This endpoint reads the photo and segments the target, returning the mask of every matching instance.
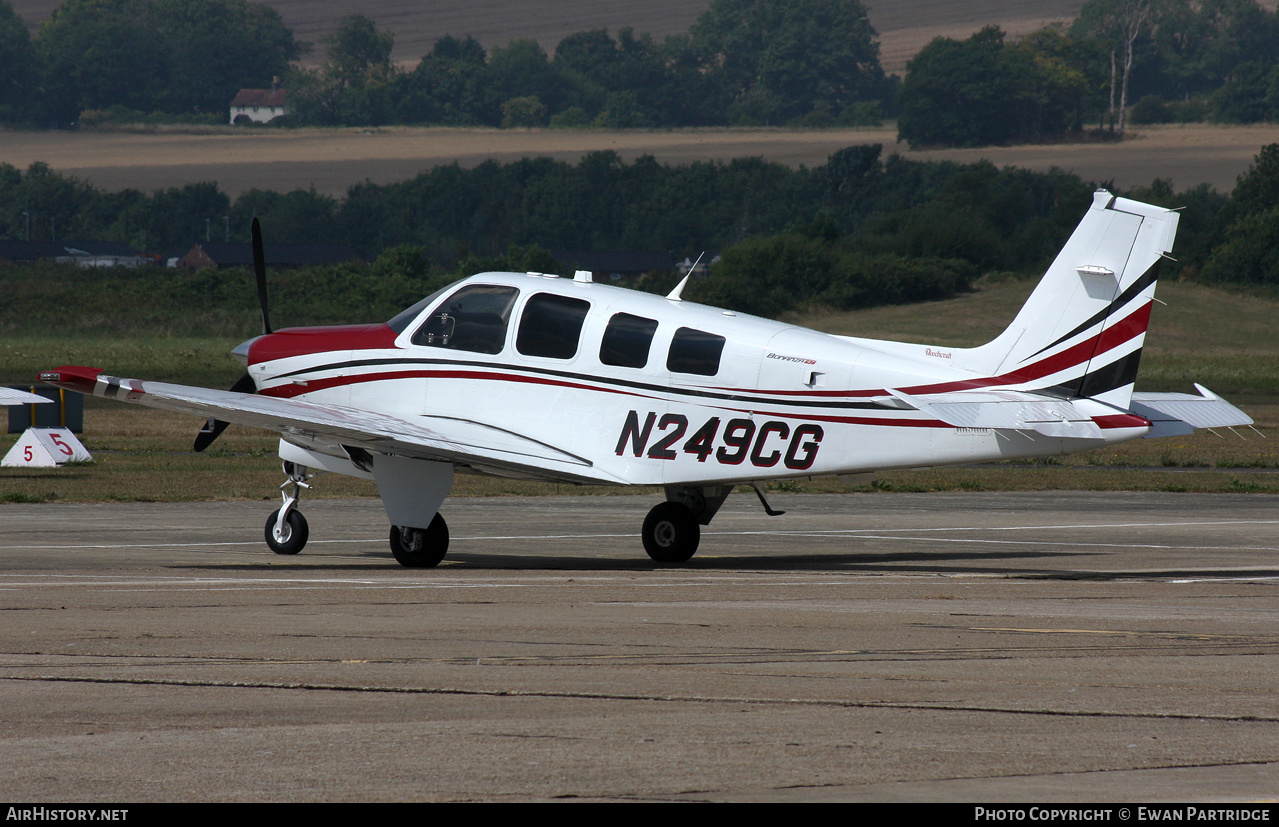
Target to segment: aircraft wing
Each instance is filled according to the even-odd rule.
[[[947,393],[912,395],[895,390],[888,390],[892,397],[909,407],[918,410],[956,427],[1032,431],[1051,437],[1089,439],[1102,439],[1101,431],[1089,415],[1080,411],[1070,401],[1019,391],[960,391]]]
[[[524,476],[576,482],[615,483],[625,482],[595,469],[589,460],[543,442],[472,420],[425,415],[411,421],[361,409],[253,394],[107,376],[92,368],[64,367],[40,373],[40,380],[78,392],[262,428],[306,440],[328,442],[374,452],[502,470]]]
[[[34,394],[10,388],[0,387],[0,406],[6,406],[32,404],[51,403],[53,400]]]
[[[1130,404],[1132,411],[1149,419],[1154,427],[1148,437],[1170,436],[1186,434],[1197,428],[1207,428],[1252,425],[1253,419],[1231,404],[1202,386],[1194,384],[1200,395],[1177,393],[1134,393]]]

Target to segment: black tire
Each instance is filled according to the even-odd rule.
[[[680,563],[689,560],[696,552],[700,539],[700,525],[690,509],[680,503],[668,501],[655,506],[647,515],[643,524],[642,537],[646,552],[655,561],[661,563]]]
[[[427,568],[437,566],[446,555],[449,543],[449,532],[444,518],[438,512],[427,529],[392,526],[389,539],[391,551],[396,560],[403,566],[411,568]]]
[[[285,536],[281,539],[277,539],[274,534],[274,530],[279,513],[279,508],[269,516],[265,526],[265,541],[274,553],[285,555],[294,555],[299,553],[306,544],[309,537],[309,528],[306,520],[302,514],[296,510],[290,511],[286,520],[284,528]]]

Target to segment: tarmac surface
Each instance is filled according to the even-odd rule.
[[[432,570],[403,570],[388,555],[385,516],[375,500],[303,500],[312,540],[297,558],[271,555],[261,538],[270,503],[118,504],[0,505],[0,788],[10,802],[278,801],[659,801],[1274,802],[1279,789],[1279,500],[1257,495],[1046,493],[773,495],[787,515],[769,519],[752,496],[734,495],[704,533],[699,554],[685,566],[662,568],[647,561],[637,536],[650,496],[457,499],[444,504],[453,539],[446,562]]]

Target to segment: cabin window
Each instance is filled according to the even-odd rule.
[[[721,336],[690,328],[679,328],[674,335],[667,358],[667,368],[673,372],[712,376],[718,372],[722,352],[726,339]]]
[[[571,359],[576,355],[582,327],[590,305],[586,300],[546,293],[541,293],[529,299],[522,314],[516,341],[516,348],[522,355],[561,359]]]
[[[432,313],[430,317],[412,336],[412,344],[497,355],[504,347],[508,322],[518,291],[516,287],[472,284],[459,289]]]
[[[646,367],[651,343],[658,325],[657,321],[624,313],[617,313],[610,320],[602,338],[599,357],[601,362],[606,365],[634,368]]]

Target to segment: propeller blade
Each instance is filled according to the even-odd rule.
[[[194,451],[202,452],[227,428],[230,423],[210,417],[198,433],[193,446]],[[229,389],[234,392],[245,393],[256,393],[256,386],[249,374],[246,373]]]
[[[254,216],[251,227],[253,260],[263,324],[263,334],[270,334],[272,330],[269,322],[265,259],[260,221]],[[228,426],[227,422],[210,417],[198,433],[193,446],[194,451],[201,452],[214,442]],[[247,393],[256,393],[256,386],[249,374],[245,372],[230,389],[232,392]]]
[[[269,320],[268,307],[265,260],[261,228],[258,218],[254,217],[251,225],[253,258],[257,286],[263,321],[263,333],[268,334],[272,332]]]

